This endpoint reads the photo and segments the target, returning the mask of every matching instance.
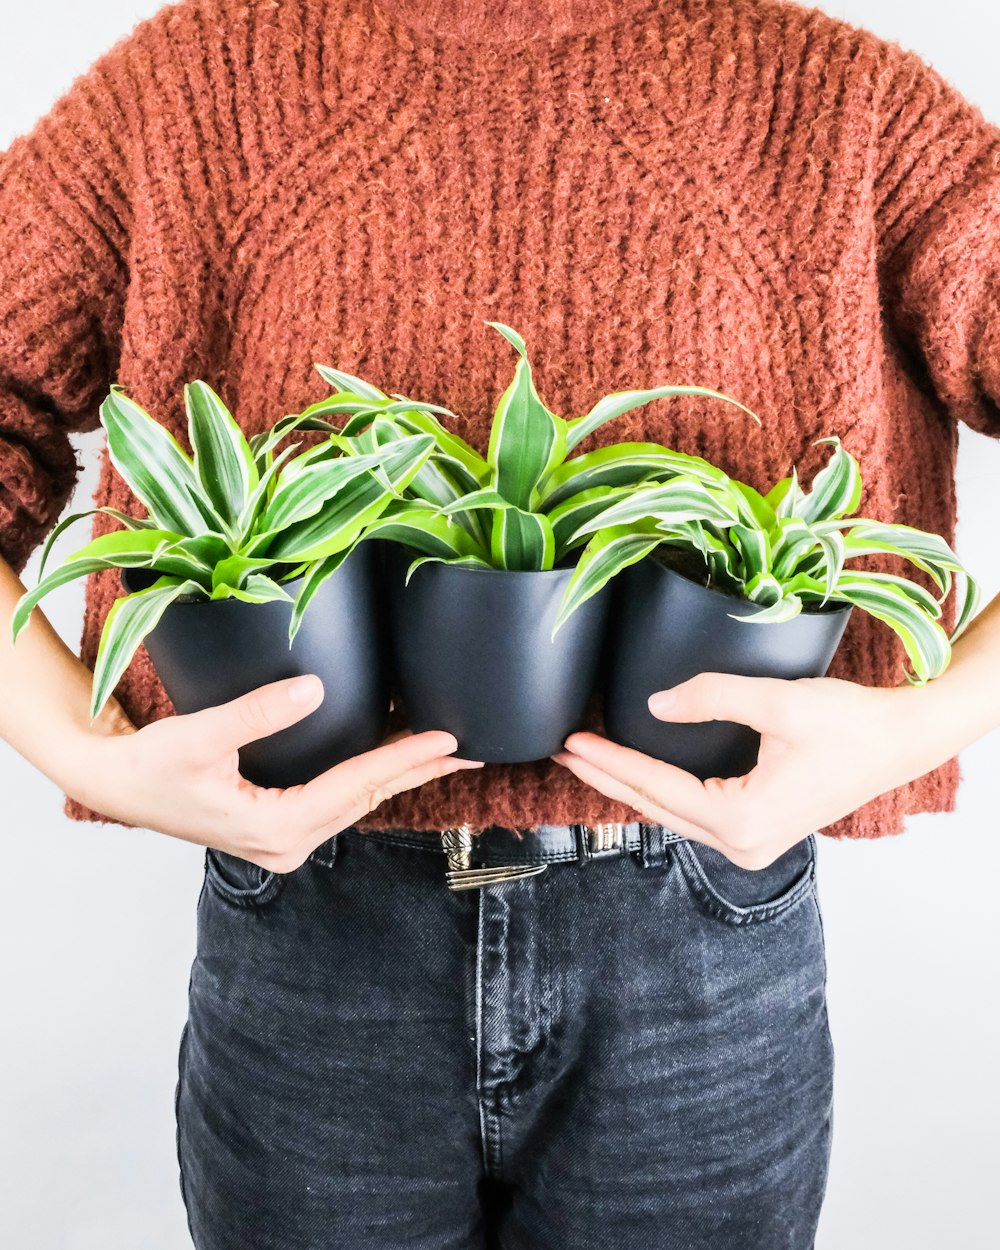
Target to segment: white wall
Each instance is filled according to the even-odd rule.
[[[0,1044],[0,1232],[6,1245],[45,1250],[178,1250],[189,1243],[176,1181],[173,1111],[176,1049],[183,1020],[202,858],[199,848],[146,831],[68,822],[56,788],[0,742],[2,890],[0,984],[4,1013]],[[818,1250],[984,1250],[997,1244],[992,1189],[999,1162],[995,1131],[1000,1105],[996,1058],[1000,1043],[993,904],[1000,871],[997,769],[1000,735],[994,733],[962,755],[964,779],[956,814],[913,817],[903,836],[852,845],[821,838],[820,879],[828,943],[830,1012],[837,1053],[836,1127],[832,1171]],[[160,7],[156,0],[108,0],[82,7],[61,0],[36,0],[28,7],[5,6],[0,47],[0,148],[33,123],[72,79],[133,24]],[[830,0],[822,7],[919,51],[992,118],[1000,121],[1000,82],[994,70],[1000,18],[976,0],[896,5],[887,0]],[[982,576],[988,596],[1000,591],[1000,560],[987,539],[995,531],[990,501],[1000,483],[1000,444],[963,430],[959,474],[959,553]],[[71,647],[78,647],[83,594],[76,586],[48,599],[45,611]],[[87,507],[95,487],[98,435],[80,442],[88,464],[71,507]],[[80,542],[72,530],[55,551],[56,561]],[[29,586],[37,575],[37,553],[23,576]]]

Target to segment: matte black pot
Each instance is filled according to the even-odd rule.
[[[306,782],[334,764],[378,745],[386,733],[389,704],[389,680],[376,551],[363,542],[318,589],[289,648],[288,629],[292,604],[281,601],[254,604],[232,598],[217,600],[178,600],[169,605],[144,642],[153,665],[178,713],[185,714],[223,703],[268,682],[308,673],[318,673],[325,685],[322,703],[299,722],[240,748],[240,771],[247,779],[261,786],[285,787]],[[150,584],[158,574],[138,568],[122,570],[122,581],[127,593]],[[293,598],[302,582],[299,578],[282,583]]]
[[[649,556],[615,577],[616,603],[610,642],[604,713],[609,738],[691,772],[701,779],[743,775],[756,765],[760,742],[759,731],[730,721],[668,722],[653,717],[646,703],[650,695],[706,671],[785,678],[825,675],[846,627],[853,605],[841,604],[819,610],[806,610],[786,622],[754,624],[731,619],[729,613],[748,616],[760,609],[741,598],[701,584]]]
[[[418,554],[397,544],[386,544],[391,632],[396,674],[409,723],[414,732],[440,728],[457,736],[459,757],[510,764],[544,759],[562,749],[566,736],[580,727],[600,670],[610,598],[604,589],[571,614],[552,641],[550,635],[572,568],[533,572],[474,569],[437,564],[422,565],[406,587],[405,571]]]

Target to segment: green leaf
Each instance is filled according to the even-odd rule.
[[[447,429],[428,412],[419,410],[402,412],[396,419],[401,427],[412,433],[432,434],[436,442],[435,456],[440,456],[447,462],[455,461],[461,466],[464,476],[457,479],[468,483],[466,490],[486,484],[490,475],[490,467],[485,458],[462,438]]]
[[[696,386],[665,386],[648,390],[629,390],[612,393],[604,397],[585,415],[568,421],[566,450],[570,451],[598,428],[616,417],[659,398],[682,395],[700,395],[719,399],[734,405],[750,415],[760,425],[760,418],[748,408],[729,396],[707,388]]]
[[[540,509],[549,512],[578,493],[602,486],[623,486],[639,484],[651,476],[661,477],[679,473],[722,485],[730,481],[724,473],[699,457],[689,456],[654,443],[632,442],[603,447],[568,460],[553,470],[544,481]]]
[[[50,531],[42,548],[38,572],[40,579],[42,575],[52,547],[58,536],[79,519],[101,512],[112,516],[119,520],[130,530],[158,528],[155,521],[148,519],[135,518],[111,506],[104,505],[71,514],[64,518]]]
[[[100,407],[101,421],[107,433],[109,457],[120,474],[160,528],[184,534],[194,534],[209,530],[224,533],[227,527],[203,491],[190,459],[172,434],[137,404],[118,390],[113,388]]]
[[[423,554],[437,556],[445,559],[463,555],[475,555],[486,562],[486,552],[455,520],[445,516],[437,509],[416,501],[393,499],[383,513],[366,527],[363,539],[382,538],[410,547]]]
[[[273,486],[276,482],[279,469],[300,444],[296,443],[287,446],[279,453],[272,457],[270,451],[265,458],[266,466],[257,484],[251,492],[236,522],[237,541],[241,546],[256,526],[261,511],[273,496]]]
[[[511,507],[494,513],[491,535],[491,558],[495,568],[519,571],[539,571],[552,569],[555,556],[555,539],[551,522],[543,515]]]
[[[862,481],[858,461],[844,449],[837,435],[815,440],[815,444],[825,442],[834,445],[834,452],[827,464],[815,477],[811,489],[802,495],[796,510],[798,515],[808,522],[835,518],[855,511],[859,505],[862,493]]]
[[[536,501],[536,489],[551,470],[562,461],[566,450],[566,423],[543,404],[535,389],[523,340],[509,327],[497,322],[487,322],[511,341],[520,353],[513,380],[501,396],[492,421],[487,460],[493,472],[493,484],[499,494],[524,511],[530,510]]]
[[[738,514],[725,495],[701,482],[678,475],[665,483],[634,488],[622,499],[596,518],[579,527],[572,538],[600,529],[659,519],[674,524],[684,521],[705,521],[727,526],[739,521]]]
[[[598,530],[582,553],[562,599],[552,633],[553,637],[573,612],[584,602],[605,586],[609,580],[628,566],[641,560],[659,545],[661,537],[653,524],[649,523],[644,527],[633,525]]]
[[[905,674],[909,683],[920,685],[943,672],[950,662],[951,648],[947,634],[939,624],[927,614],[904,588],[891,582],[876,580],[875,575],[844,572],[838,580],[835,594],[890,626],[902,641],[913,670]]]
[[[274,579],[262,573],[251,573],[247,578],[244,586],[229,584],[220,581],[213,589],[211,596],[213,600],[231,597],[250,603],[263,603],[278,600],[293,603],[293,597]]]
[[[90,710],[91,720],[98,716],[145,636],[155,627],[166,608],[182,593],[199,593],[202,588],[194,581],[163,577],[147,588],[116,599],[106,617],[96,656]]]
[[[340,566],[355,548],[356,544],[352,543],[340,550],[318,561],[309,568],[296,595],[289,623],[288,639],[291,646],[300,627],[306,609],[320,587]]]
[[[205,381],[197,380],[183,386],[190,441],[194,451],[194,468],[203,489],[219,516],[231,527],[235,525],[248,495],[258,483],[259,475],[252,451],[241,429],[217,393]]]
[[[336,553],[354,541],[365,526],[371,523],[384,509],[392,498],[392,490],[402,491],[430,454],[432,440],[425,436],[414,436],[379,449],[378,457],[391,483],[389,490],[370,472],[355,476],[342,485],[312,514],[287,526],[263,532],[246,547],[246,554],[265,555],[278,560],[317,560]],[[358,463],[345,458],[345,464]]]
[[[546,513],[553,528],[556,547],[556,561],[560,560],[575,546],[584,546],[589,539],[590,529],[586,528],[588,523],[603,516],[612,504],[629,497],[632,487],[599,486],[579,492],[559,504]],[[602,527],[598,523],[593,529]]]
[[[446,558],[434,556],[424,556],[409,565],[405,579],[405,584],[408,585],[412,577],[418,568],[425,564],[438,563],[462,567],[492,570],[493,566],[487,561],[476,556],[471,555],[452,558]]]

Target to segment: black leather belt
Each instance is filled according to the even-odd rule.
[[[440,832],[402,829],[360,830],[365,836],[399,845],[418,847],[447,854],[446,882],[452,890],[468,889],[540,874],[550,862],[576,862],[582,865],[635,853],[649,863],[661,856],[663,843],[680,840],[681,836],[662,826],[637,822],[628,824],[568,825],[545,825],[516,831],[502,826],[491,826],[476,833],[467,825]]]

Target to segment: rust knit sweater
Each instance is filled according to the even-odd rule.
[[[954,535],[957,422],[1000,436],[1000,316],[994,315],[1000,253],[1000,131],[916,54],[812,8],[764,0],[185,0],[140,23],[71,84],[45,117],[0,155],[0,550],[18,572],[65,508],[79,468],[70,436],[98,427],[98,406],[115,379],[187,444],[181,386],[197,376],[216,386],[249,433],[329,393],[312,362],[328,363],[460,412],[459,433],[480,445],[515,358],[484,319],[509,322],[526,338],[540,392],[554,410],[576,416],[609,390],[691,382],[726,390],[762,415],[762,431],[731,407],[691,397],[658,401],[602,429],[592,445],[625,439],[665,440],[765,489],[797,463],[807,478],[824,458],[811,440],[835,432],[860,461],[866,484],[861,513]],[[389,801],[366,822],[369,827],[630,820],[636,816],[549,763],[461,773]],[[898,833],[907,812],[953,810],[957,758],[823,830],[833,837]],[[873,685],[901,682],[904,652],[889,629],[856,610],[830,674]],[[141,648],[115,693],[137,725],[174,711]],[[120,585],[112,569],[88,580],[80,655],[92,667],[102,624]],[[104,452],[96,501],[141,514]],[[68,797],[64,811],[73,819],[109,820]],[[118,524],[98,513],[94,534]]]

